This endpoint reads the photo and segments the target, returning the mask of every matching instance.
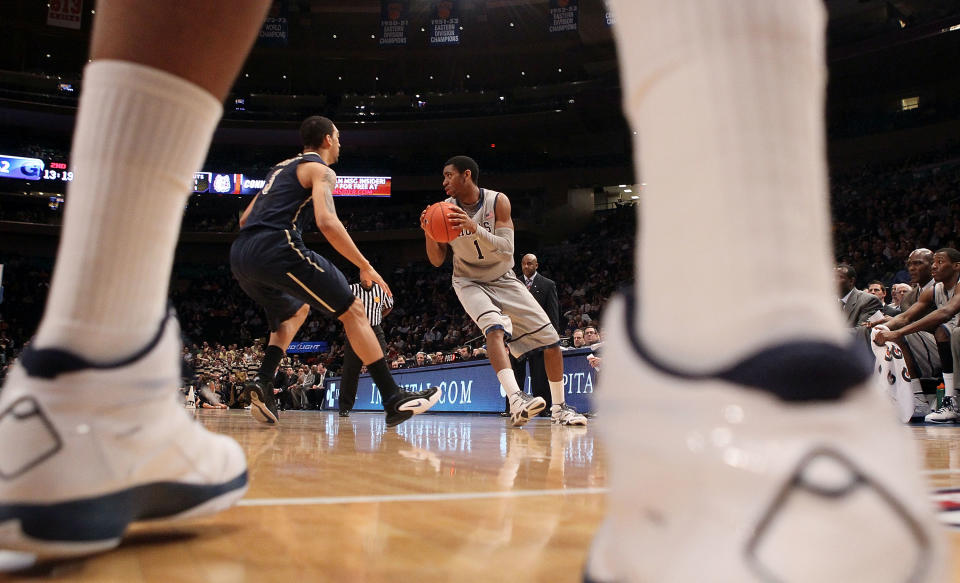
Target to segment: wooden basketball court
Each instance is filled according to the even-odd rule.
[[[385,428],[382,414],[355,413],[347,419],[330,412],[284,412],[280,428],[257,425],[244,410],[203,410],[196,413],[209,428],[235,437],[247,452],[251,478],[250,490],[240,506],[217,516],[174,525],[135,525],[119,549],[101,556],[40,567],[9,580],[45,580],[108,583],[163,582],[420,582],[529,580],[554,583],[578,581],[592,534],[603,516],[606,479],[604,458],[595,427],[575,428],[553,426],[542,417],[521,430],[510,428],[502,417],[487,415],[437,414],[419,416],[391,431]],[[922,445],[930,488],[960,488],[960,427],[914,427],[907,429]],[[949,534],[956,556],[960,556],[960,529]],[[953,580],[960,582],[959,567]]]

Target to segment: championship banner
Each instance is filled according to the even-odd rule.
[[[267,15],[259,32],[257,43],[260,46],[267,46],[280,47],[287,46],[289,29],[288,21],[286,14],[285,6],[279,2],[274,2],[271,7]]]
[[[381,33],[379,41],[380,46],[403,46],[407,45],[407,32],[409,21],[409,0],[382,0],[381,5]]]
[[[579,13],[578,0],[550,0],[549,6],[550,20],[549,32],[578,31],[578,19]]]
[[[82,16],[83,4],[82,0],[49,0],[48,7],[47,25],[75,29],[80,29]]]
[[[460,40],[459,32],[460,22],[457,0],[441,0],[433,2],[431,14],[429,33],[429,44],[434,46],[453,45],[458,45]]]

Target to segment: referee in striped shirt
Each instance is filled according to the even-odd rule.
[[[381,324],[384,317],[389,313],[393,306],[393,299],[389,296],[376,283],[372,282],[369,287],[364,287],[362,283],[355,283],[350,286],[351,291],[361,302],[364,307],[366,315],[384,353],[387,353],[385,337]],[[346,345],[341,378],[341,386],[339,398],[339,416],[347,418],[355,403],[357,393],[359,376],[362,365],[361,359],[356,355],[348,340]]]

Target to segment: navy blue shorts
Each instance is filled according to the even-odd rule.
[[[231,248],[230,259],[231,269],[240,286],[247,294],[264,308],[271,332],[278,330],[281,323],[290,318],[306,303],[316,310],[336,318],[346,312],[355,299],[343,273],[325,258],[307,248],[299,237],[288,231],[279,231],[271,229],[259,229],[240,233]]]

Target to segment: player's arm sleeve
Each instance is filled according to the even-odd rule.
[[[498,253],[512,256],[514,252],[514,231],[511,213],[511,206],[509,200],[506,195],[502,193],[498,193],[495,205],[495,214],[496,218],[493,233],[492,233],[481,227],[477,227],[477,233],[479,237],[483,239]]]

